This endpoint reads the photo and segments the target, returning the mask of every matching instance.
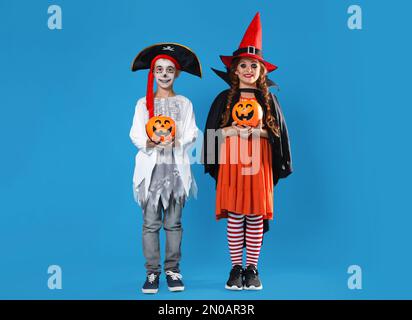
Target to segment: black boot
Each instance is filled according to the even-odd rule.
[[[232,269],[230,273],[229,279],[224,287],[229,290],[242,290],[243,288],[243,270],[242,266],[238,265],[235,265]]]

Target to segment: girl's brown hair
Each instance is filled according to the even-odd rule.
[[[256,83],[258,88],[262,93],[264,98],[264,102],[266,109],[266,115],[264,119],[263,118],[264,125],[268,127],[276,136],[280,137],[280,132],[279,125],[275,117],[271,114],[270,94],[269,89],[266,82],[266,69],[263,63],[259,61],[260,67],[260,74],[258,79]],[[221,127],[226,126],[229,121],[230,117],[231,106],[233,98],[239,88],[239,79],[235,72],[239,63],[241,59],[239,58],[234,58],[229,70],[230,83],[231,87],[228,94],[226,106],[226,110],[223,112],[221,122]]]

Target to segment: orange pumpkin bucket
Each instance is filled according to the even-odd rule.
[[[150,118],[146,125],[146,132],[150,140],[157,143],[168,141],[173,141],[175,136],[176,127],[175,122],[172,118],[165,116],[155,116]]]
[[[232,110],[232,117],[234,121],[236,121],[238,125],[243,125],[252,127],[256,127],[261,119],[262,113],[261,109],[256,99],[249,99],[241,98],[239,102],[235,104]]]

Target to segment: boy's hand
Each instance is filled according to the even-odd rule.
[[[174,138],[170,135],[168,136],[166,136],[163,141],[160,141],[159,146],[166,147],[172,144],[173,144]]]
[[[149,139],[148,139],[146,143],[146,147],[149,148],[156,148],[154,147],[158,146],[158,144]]]

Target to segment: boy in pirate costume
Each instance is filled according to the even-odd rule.
[[[142,293],[157,293],[159,284],[159,276],[161,272],[160,257],[159,231],[163,225],[166,235],[166,252],[164,265],[169,291],[183,291],[184,287],[179,267],[181,255],[181,241],[182,237],[181,214],[186,200],[190,194],[196,193],[196,184],[191,172],[187,149],[196,139],[198,131],[191,101],[184,96],[175,94],[173,87],[174,81],[182,71],[201,77],[201,68],[200,63],[195,53],[185,46],[174,43],[159,43],[144,49],[135,58],[132,65],[132,71],[149,69],[146,96],[138,100],[135,110],[132,127],[130,131],[130,138],[139,151],[136,156],[133,183],[133,188],[135,199],[141,207],[143,212],[143,250],[146,261],[145,265],[147,277],[142,289]],[[154,79],[157,84],[157,92],[153,92]]]
[[[268,230],[268,221],[273,219],[273,188],[280,178],[286,178],[292,171],[292,166],[287,126],[277,99],[267,88],[275,84],[266,77],[267,73],[274,71],[277,67],[263,59],[262,51],[262,32],[259,12],[257,13],[247,30],[238,49],[230,56],[220,56],[226,68],[226,72],[213,70],[230,85],[230,89],[222,92],[216,97],[209,111],[205,130],[203,152],[205,172],[210,174],[216,181],[216,219],[227,218],[227,237],[232,264],[232,268],[225,288],[231,290],[259,290],[263,288],[257,268],[264,232]],[[244,153],[252,151],[251,163],[239,161]],[[243,267],[243,250],[246,246],[246,268]],[[207,131],[217,132],[218,140]],[[249,168],[256,165],[256,170],[244,170]],[[242,150],[242,144],[247,146]]]

